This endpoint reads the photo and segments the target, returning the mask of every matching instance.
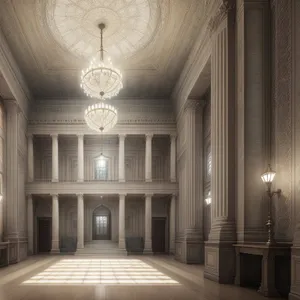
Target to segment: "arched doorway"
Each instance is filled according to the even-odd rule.
[[[110,240],[111,238],[111,214],[110,210],[106,207],[102,205],[101,205],[95,209],[93,213],[93,240]]]

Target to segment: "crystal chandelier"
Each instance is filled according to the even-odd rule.
[[[100,99],[105,100],[117,95],[122,88],[123,88],[122,77],[120,70],[114,67],[110,58],[108,57],[104,59],[103,38],[103,31],[106,25],[102,23],[98,25],[100,32],[100,46],[99,55],[98,55],[92,59],[88,68],[82,71],[81,78],[81,88],[84,90],[85,94],[91,97]]]
[[[91,129],[101,133],[106,132],[113,128],[116,125],[117,121],[117,111],[114,106],[113,106],[103,102],[92,105],[88,106],[88,107],[85,111],[84,117],[87,124]]]

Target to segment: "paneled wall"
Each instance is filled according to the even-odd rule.
[[[5,132],[6,134],[5,127],[6,119],[4,106],[3,105],[1,101],[0,103],[0,194],[3,195],[5,191],[5,163],[4,165],[5,159]],[[0,201],[0,241],[4,240],[3,239],[4,227],[4,218],[5,214],[4,213],[4,201],[2,198]]]
[[[84,141],[84,172],[85,180],[94,180],[95,168],[95,159],[99,157],[101,153],[108,159],[108,180],[118,180],[118,168],[119,148],[117,136],[85,136]],[[144,180],[145,176],[145,138],[142,136],[127,136],[125,142],[125,177],[127,181]],[[77,181],[77,145],[78,141],[76,136],[59,136],[59,181]],[[169,180],[170,172],[170,140],[169,136],[154,136],[152,143],[152,174],[153,180]],[[34,137],[34,167],[36,180],[51,180],[52,166],[52,145],[51,137],[41,136]]]

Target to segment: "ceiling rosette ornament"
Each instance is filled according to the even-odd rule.
[[[157,32],[164,24],[169,7],[169,0],[48,0],[46,7],[46,19],[52,33],[58,42],[77,56],[87,58],[91,57],[99,47],[99,33],[97,25],[101,23],[106,24],[107,28],[105,35],[106,51],[115,59],[122,58],[128,58],[138,51],[144,48],[153,38]]]

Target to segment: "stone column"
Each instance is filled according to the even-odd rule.
[[[236,240],[235,221],[235,132],[235,78],[235,10],[232,4],[234,1],[224,1],[217,13],[210,22],[212,34],[211,75],[211,113],[212,111],[211,131],[212,165],[211,184],[212,206],[212,225],[208,241],[205,246],[205,266],[204,277],[222,283],[233,283],[235,271],[235,255],[233,244]]]
[[[144,254],[152,254],[152,195],[147,195],[149,194],[145,195],[145,241]]]
[[[119,248],[122,249],[126,249],[125,238],[125,194],[120,194],[119,197]]]
[[[52,242],[51,253],[54,254],[58,253],[60,252],[59,241],[59,203],[58,196],[59,195],[55,194],[53,195],[52,196]]]
[[[77,194],[77,250],[83,249],[84,247],[84,198],[83,194]]]
[[[119,182],[125,182],[125,139],[126,135],[122,134],[123,135],[119,135]]]
[[[176,137],[178,136],[174,135],[171,135],[170,138],[171,138],[170,149],[170,180],[171,182],[175,182],[177,181],[176,178]]]
[[[185,217],[183,247],[181,254],[180,260],[186,263],[203,263],[204,261],[203,221],[203,178],[202,174],[203,146],[203,120],[202,116],[203,112],[204,100],[195,100],[187,99],[184,110],[186,126],[186,169],[185,173],[186,181],[185,193],[186,197],[185,206]]]
[[[28,150],[27,157],[28,155],[27,164],[28,164],[27,167],[28,168],[27,175],[27,180],[28,182],[32,182],[34,179],[34,157],[33,140],[33,135],[29,134],[28,136],[27,134],[27,146]]]
[[[169,252],[171,254],[175,254],[175,243],[176,225],[176,196],[174,193],[171,198],[170,209],[170,231]]]
[[[80,182],[84,182],[84,135],[77,135],[78,139],[78,172],[78,176],[77,181]]]
[[[147,134],[146,137],[146,143],[145,160],[145,181],[148,182],[152,182],[152,141],[153,135],[151,134]]]
[[[51,135],[52,139],[52,182],[58,182],[59,175],[59,162],[58,145],[58,136],[57,134],[53,134]]]
[[[32,195],[30,194],[28,195],[27,196],[27,217],[28,235],[28,255],[32,255],[34,251],[33,250],[33,231],[34,223],[33,206],[33,202]]]
[[[6,236],[9,241],[13,241],[18,240],[19,235],[18,224],[19,217],[18,214],[18,191],[17,187],[18,179],[18,105],[16,101],[5,101],[5,104],[7,115],[6,154],[6,162],[7,160],[6,169],[6,197],[5,201],[6,207]]]

